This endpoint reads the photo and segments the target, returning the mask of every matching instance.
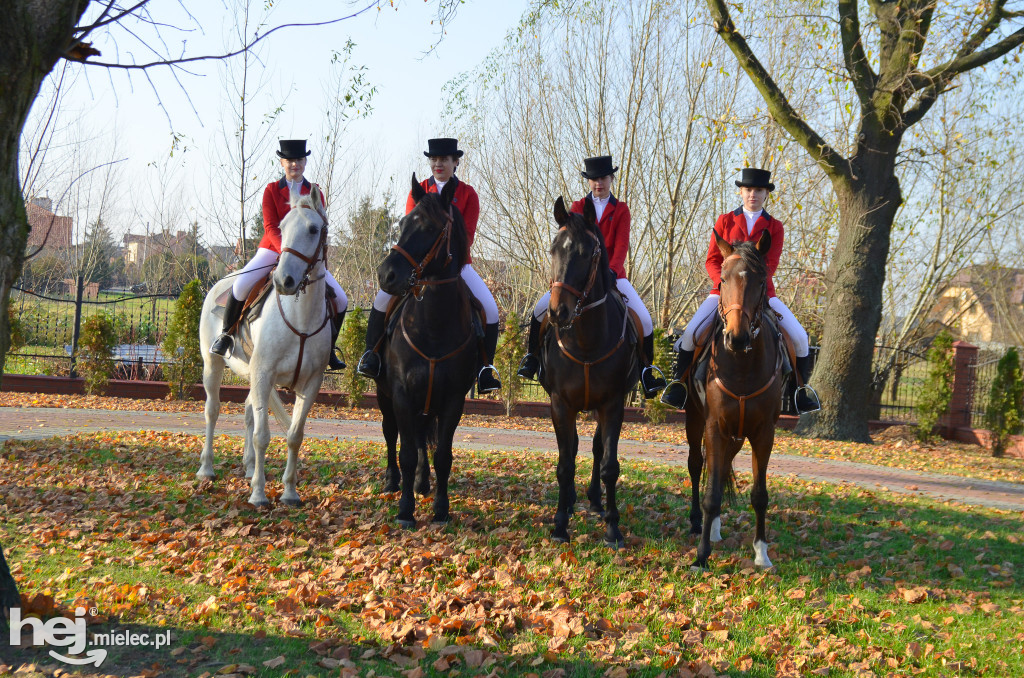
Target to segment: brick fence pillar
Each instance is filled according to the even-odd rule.
[[[951,435],[957,427],[971,427],[971,412],[973,407],[975,379],[975,366],[977,361],[978,347],[963,341],[957,341],[953,343],[954,361],[954,372],[953,391],[948,413],[946,419],[947,437]]]

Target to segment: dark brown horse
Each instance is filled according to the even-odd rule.
[[[614,274],[609,267],[607,251],[600,231],[597,227],[593,202],[585,201],[584,216],[568,212],[560,196],[554,206],[554,217],[560,228],[551,246],[552,267],[550,303],[548,313],[549,327],[542,339],[540,383],[550,395],[552,418],[559,449],[557,472],[559,494],[553,537],[567,543],[569,518],[576,502],[575,469],[579,440],[576,427],[577,413],[595,410],[598,422],[593,443],[594,464],[588,494],[591,510],[603,514],[607,526],[605,540],[610,547],[618,548],[624,545],[616,499],[616,486],[620,471],[617,448],[624,412],[625,399],[636,383],[639,375],[635,343],[627,329],[629,318],[616,290]],[[602,508],[601,480],[607,493],[607,513]]]
[[[723,256],[721,294],[718,310],[720,321],[711,340],[711,360],[705,381],[706,401],[694,398],[687,403],[686,429],[689,451],[688,465],[692,486],[690,520],[692,534],[702,534],[694,567],[706,568],[712,542],[720,540],[720,516],[723,493],[733,491],[733,461],[746,438],[752,447],[753,482],[750,501],[756,516],[756,531],[753,544],[756,565],[765,568],[773,567],[768,555],[765,525],[765,516],[768,503],[766,472],[774,441],[775,426],[781,411],[781,341],[775,324],[770,320],[766,289],[767,270],[764,258],[771,245],[771,237],[766,231],[755,244],[747,242],[730,244],[716,235],[716,239]],[[702,471],[707,472],[703,503],[699,501]],[[694,378],[691,372],[689,387],[694,394]],[[707,444],[706,457],[702,450],[702,439]]]
[[[451,204],[454,183],[447,184],[440,195],[426,193],[413,174],[411,191],[416,207],[401,220],[401,237],[378,268],[379,284],[384,291],[401,298],[384,355],[384,368],[377,380],[377,394],[388,451],[388,467],[385,479],[385,491],[401,490],[398,521],[403,527],[414,527],[414,490],[425,495],[430,493],[428,451],[432,446],[437,485],[433,504],[433,522],[449,521],[448,481],[452,464],[452,441],[463,412],[465,397],[473,383],[477,371],[479,342],[473,324],[470,291],[459,275],[468,255],[468,241],[462,216]],[[396,465],[396,438],[401,442]]]

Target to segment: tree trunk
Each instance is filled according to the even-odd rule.
[[[871,391],[872,363],[876,336],[881,321],[883,292],[890,242],[890,233],[896,211],[902,201],[899,183],[894,172],[894,160],[900,136],[894,135],[884,143],[863,144],[852,166],[856,172],[852,181],[833,181],[840,207],[839,237],[827,276],[829,290],[823,343],[811,382],[822,400],[822,411],[802,417],[797,431],[820,438],[870,442],[868,423],[872,397]],[[863,158],[872,158],[874,162],[858,162]]]
[[[80,0],[15,0],[5,5],[3,21],[0,21],[0,241],[3,245],[0,249],[0,380],[3,374],[6,356],[10,344],[8,310],[11,288],[21,274],[29,228],[19,181],[18,160],[20,138],[27,117],[42,82],[70,44],[75,26],[89,4]]]

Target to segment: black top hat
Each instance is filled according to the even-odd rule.
[[[585,170],[580,172],[584,178],[591,179],[598,179],[605,176],[613,175],[620,168],[612,166],[612,156],[608,155],[587,158],[584,160]]]
[[[771,172],[767,170],[754,168],[744,168],[741,173],[741,179],[734,181],[737,187],[765,188],[770,192],[775,189],[775,185],[771,181]]]
[[[455,158],[461,158],[464,152],[457,148],[458,141],[454,138],[436,138],[432,139],[428,139],[428,150],[423,152],[425,157],[438,157],[451,156]]]
[[[276,153],[280,158],[289,159],[294,159],[308,157],[312,152],[306,150],[306,139],[300,140],[279,140],[280,148]]]

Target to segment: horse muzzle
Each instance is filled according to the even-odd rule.
[[[724,333],[724,344],[727,349],[732,352],[746,352],[752,349],[751,336],[750,331],[744,330],[733,332],[726,330]]]
[[[286,296],[295,295],[300,287],[301,279],[291,274],[284,273],[279,270],[274,273],[272,277],[275,290],[279,295]]]
[[[382,291],[395,296],[400,296],[406,293],[415,281],[412,269],[403,258],[394,256],[389,254],[379,266],[377,270],[379,286]]]

